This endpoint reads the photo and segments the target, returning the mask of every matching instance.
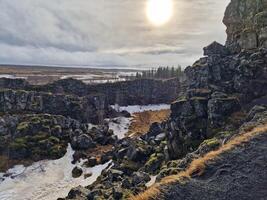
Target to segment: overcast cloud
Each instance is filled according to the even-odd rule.
[[[189,65],[202,54],[202,48],[215,40],[224,43],[225,39],[225,28],[221,21],[226,6],[230,0],[175,0],[175,12],[171,22],[161,27],[155,27],[148,22],[145,13],[146,0],[24,0],[0,0],[0,63],[11,64],[30,64],[47,65],[107,67],[154,67],[160,65]]]

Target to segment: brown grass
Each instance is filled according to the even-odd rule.
[[[147,111],[139,113],[134,113],[132,122],[129,128],[129,131],[127,135],[134,137],[137,137],[149,131],[149,129],[152,123],[159,122],[161,122],[167,119],[170,114],[170,110],[162,110],[158,111]]]
[[[99,162],[102,155],[112,150],[113,146],[114,145],[106,145],[104,146],[98,145],[96,148],[90,149],[86,151],[86,155],[89,157],[95,157],[97,160]]]
[[[203,174],[207,164],[211,161],[216,159],[219,155],[232,149],[241,144],[246,143],[256,136],[267,132],[267,122],[266,124],[256,127],[253,128],[253,129],[239,135],[234,138],[217,150],[208,153],[202,157],[199,158],[193,161],[192,162],[186,170],[176,175],[169,176],[165,178],[159,183],[155,184],[150,188],[143,193],[129,199],[134,200],[144,200],[153,199],[157,198],[160,194],[161,193],[160,188],[162,185],[166,185],[187,179],[191,179],[189,178],[194,174],[201,175]]]

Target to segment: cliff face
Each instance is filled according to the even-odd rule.
[[[223,22],[227,27],[227,36],[226,46],[233,52],[239,52],[242,48],[247,50],[254,49],[260,47],[267,47],[267,10],[266,12],[267,4],[267,0],[232,0],[226,10],[225,15]]]
[[[57,115],[62,115],[66,117],[70,117],[74,119],[78,120],[83,123],[89,122],[93,123],[97,123],[103,119],[107,116],[108,106],[105,101],[104,97],[100,95],[80,97],[68,95],[63,95],[41,92],[28,91],[20,90],[2,90],[0,93],[0,112],[3,113],[17,114],[36,113],[45,113]]]
[[[234,113],[239,112],[244,113],[258,103],[263,104],[267,104],[267,51],[266,47],[267,9],[267,0],[232,0],[225,12],[224,22],[227,27],[227,32],[228,38],[225,46],[215,42],[204,48],[204,53],[205,57],[201,58],[192,65],[185,69],[185,73],[187,77],[187,89],[184,93],[177,101],[173,103],[171,109],[172,113],[168,123],[166,123],[165,128],[168,132],[168,147],[170,155],[175,158],[183,156],[186,152],[194,150],[202,141],[213,136],[219,130],[226,125]]]
[[[111,105],[118,104],[123,106],[130,105],[142,105],[149,104],[170,103],[176,99],[180,90],[180,84],[178,79],[161,80],[143,79],[138,80],[121,82],[113,83],[109,83],[93,85],[87,85],[78,80],[68,79],[64,79],[45,86],[37,87],[32,87],[34,90],[50,92],[57,93],[63,93],[72,94],[80,96],[83,96],[95,94],[100,94],[104,95],[107,103]],[[32,88],[30,87],[28,89]]]
[[[129,81],[121,82],[90,85],[85,84],[81,81],[73,79],[65,79],[57,81],[53,83],[41,86],[30,85],[29,83],[24,80],[18,79],[10,79],[2,78],[0,81],[0,88],[4,88],[18,90],[22,90],[44,92],[50,92],[54,94],[63,94],[79,96],[81,97],[86,96],[100,96],[104,97],[105,103],[111,105],[118,104],[122,106],[133,105],[144,105],[151,104],[170,103],[176,99],[178,95],[181,90],[181,85],[180,81],[176,78],[165,80],[144,79]]]

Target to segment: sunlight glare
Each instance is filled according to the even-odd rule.
[[[160,26],[165,24],[169,21],[173,14],[173,0],[148,0],[147,3],[146,10],[146,14],[148,19],[152,24],[156,26]]]

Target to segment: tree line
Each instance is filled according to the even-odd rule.
[[[183,71],[181,67],[182,66],[174,67],[170,67],[166,66],[168,67],[160,67],[156,69],[152,69],[141,72],[137,72],[135,78],[138,79],[147,78],[151,78],[166,79],[173,78],[178,77],[176,78],[183,76]]]

